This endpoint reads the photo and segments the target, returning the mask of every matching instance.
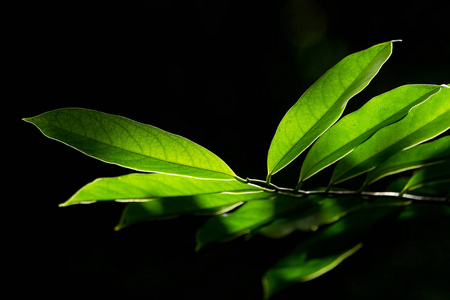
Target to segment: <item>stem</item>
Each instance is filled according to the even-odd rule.
[[[308,195],[325,195],[330,197],[334,197],[348,195],[358,195],[367,197],[388,198],[396,198],[407,199],[412,201],[423,202],[430,202],[450,205],[450,197],[421,196],[419,195],[400,193],[402,192],[387,192],[385,191],[381,192],[346,190],[330,190],[331,186],[324,190],[314,190],[308,191],[306,190],[294,189],[279,187],[271,183],[267,183],[266,181],[255,179],[251,179],[247,178],[247,182],[253,183],[271,191],[277,193],[285,194],[297,197],[302,197]]]

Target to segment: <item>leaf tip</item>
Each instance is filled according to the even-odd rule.
[[[200,251],[202,248],[203,250],[204,245],[201,240],[198,233],[196,235],[195,251],[196,253]]]
[[[22,121],[29,123],[34,124],[32,120],[35,118],[33,117],[28,117],[24,118],[21,118]]]

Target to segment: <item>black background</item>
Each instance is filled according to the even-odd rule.
[[[395,43],[393,55],[367,89],[350,101],[347,113],[374,96],[403,84],[418,83],[450,83],[450,18],[441,1],[377,1],[357,2],[300,0],[284,1],[69,1],[50,3],[18,3],[7,29],[11,37],[9,62],[13,66],[6,82],[13,114],[4,106],[8,118],[12,116],[14,136],[7,138],[12,166],[6,188],[13,190],[12,196],[3,200],[13,206],[4,210],[7,247],[13,254],[3,259],[14,262],[8,276],[17,295],[96,298],[155,299],[260,299],[262,294],[260,279],[264,271],[294,244],[298,235],[286,240],[268,240],[258,237],[246,242],[240,239],[231,243],[213,245],[195,254],[195,231],[206,219],[189,217],[140,225],[118,232],[113,231],[124,204],[108,203],[60,208],[56,207],[85,184],[98,177],[126,174],[130,171],[99,162],[63,145],[45,138],[32,126],[20,120],[56,108],[76,106],[122,115],[184,136],[206,147],[221,157],[242,177],[265,179],[267,151],[277,125],[287,110],[317,78],[346,55],[389,40],[402,39],[402,43]],[[374,232],[363,249],[332,272],[316,280],[294,287],[274,299],[309,296],[340,299],[449,299],[450,242],[445,220],[434,219],[388,225]],[[298,162],[273,178],[275,183],[288,186],[295,183],[299,168]]]

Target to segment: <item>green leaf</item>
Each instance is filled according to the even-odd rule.
[[[430,185],[441,183],[450,183],[450,160],[443,161],[444,162],[428,166],[421,169],[414,174],[407,183],[401,192],[402,193],[424,187]]]
[[[225,192],[242,192],[261,191],[261,188],[232,179],[227,180],[213,179],[204,179],[155,173],[153,174],[131,174],[118,177],[104,178],[100,178],[86,185],[60,206],[66,206],[79,203],[90,203],[98,201],[119,201],[124,202],[143,201],[147,201],[151,199],[163,197],[174,197]]]
[[[421,203],[417,203],[406,207],[401,213],[397,219],[404,221],[405,220],[413,220],[430,218],[446,217],[450,217],[450,206],[430,204]]]
[[[224,213],[248,201],[258,200],[272,197],[272,194],[261,191],[254,191],[254,192],[238,194],[231,193],[209,194],[182,197],[160,198],[146,202],[129,203],[123,211],[120,222],[115,229],[118,230],[140,222],[149,221],[172,218],[180,215],[189,214],[215,214]]]
[[[263,299],[268,299],[282,290],[296,283],[309,281],[318,277],[330,271],[339,265],[343,261],[359,250],[363,245],[362,243],[358,243],[345,249],[340,249],[321,257],[309,257],[309,251],[303,247],[301,247],[280,261],[266,273],[263,279],[263,284],[265,297]]]
[[[415,146],[433,138],[444,132],[450,128],[450,88],[443,87],[440,91],[421,104],[414,107],[402,120],[381,129],[365,142],[359,146],[351,153],[339,161],[332,176],[330,184],[336,184],[370,171],[393,155],[401,151]]]
[[[321,170],[337,161],[348,154],[359,145],[380,129],[403,118],[413,106],[421,103],[440,90],[440,87],[435,85],[407,85],[395,89],[373,98],[357,111],[348,115],[338,122],[327,131],[317,140],[308,153],[302,166],[300,174],[300,182],[307,179]]]
[[[325,198],[319,203],[313,207],[300,213],[290,217],[278,218],[273,222],[259,229],[258,233],[271,238],[281,238],[286,236],[297,230],[302,231],[316,231],[321,226],[333,223],[337,221],[349,213],[361,207],[366,205],[366,201],[360,197],[350,196],[352,197]]]
[[[378,72],[381,67],[390,56],[392,51],[392,42],[386,42],[348,56],[333,67],[321,77],[306,91],[286,114],[280,123],[272,140],[268,154],[268,172],[267,181],[270,181],[270,176],[283,168],[296,158],[334,123],[341,115],[348,101],[365,87]]]
[[[343,196],[335,198],[325,198],[312,208],[302,211],[295,215],[277,219],[271,223],[259,229],[257,232],[271,238],[282,238],[297,230],[302,231],[316,231],[322,226],[334,223],[338,221],[349,214],[365,209],[382,207],[399,206],[406,206],[411,204],[411,201],[397,198],[381,198],[368,201],[362,197],[352,196]]]
[[[258,201],[252,201],[245,204],[236,211],[228,215],[227,214],[213,217],[206,222],[197,232],[197,251],[208,244],[215,242],[227,241],[249,233],[270,222],[276,218],[311,206],[322,199],[322,196],[310,196],[303,198],[294,197],[275,193],[271,199]]]
[[[232,170],[218,157],[210,151],[187,139],[167,132],[153,126],[142,124],[123,117],[80,108],[65,108],[51,111],[32,118],[23,119],[37,126],[46,136],[64,143],[90,156],[106,162],[141,171],[183,175],[202,178],[213,178],[226,179],[236,177]]]
[[[386,176],[399,173],[405,171],[422,167],[441,162],[445,160],[450,160],[450,136],[446,136],[437,140],[414,147],[398,153],[392,156],[367,174],[366,185],[371,184],[380,179]]]
[[[351,214],[341,220],[326,227],[307,240],[303,242],[289,254],[273,265],[265,274],[263,278],[264,296],[268,299],[282,290],[296,283],[308,281],[316,278],[324,274],[334,268],[346,258],[355,253],[362,245],[360,242],[361,236],[364,232],[382,220],[394,213],[397,214],[400,208],[396,207],[381,207],[362,210]]]

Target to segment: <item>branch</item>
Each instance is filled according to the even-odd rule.
[[[302,197],[308,195],[326,195],[332,197],[342,196],[347,195],[352,195],[370,198],[394,198],[407,199],[416,202],[429,202],[450,205],[450,197],[444,197],[426,196],[410,194],[405,194],[397,192],[379,192],[365,191],[343,190],[313,190],[309,191],[305,190],[296,190],[288,188],[279,187],[271,183],[267,184],[267,182],[262,180],[255,179],[251,179],[247,178],[245,182],[255,184],[271,192],[285,194],[290,195],[296,197]]]

